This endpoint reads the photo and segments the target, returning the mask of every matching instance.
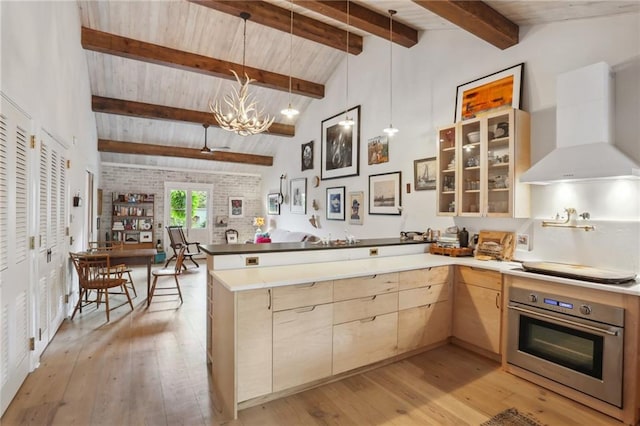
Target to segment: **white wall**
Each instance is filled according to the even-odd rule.
[[[279,174],[286,173],[289,178],[308,177],[307,216],[290,214],[288,203],[282,206],[281,215],[269,218],[280,227],[342,237],[346,228],[359,238],[394,237],[402,230],[424,230],[428,227],[441,229],[454,224],[467,227],[472,234],[482,229],[510,230],[530,233],[533,251],[516,253],[518,258],[556,260],[640,271],[640,183],[572,184],[532,188],[532,220],[464,219],[443,218],[435,216],[435,191],[405,192],[406,183],[413,183],[413,160],[436,155],[436,128],[453,122],[456,87],[463,83],[519,63],[525,62],[524,88],[522,109],[530,111],[532,119],[532,161],[536,162],[555,147],[555,83],[557,74],[600,61],[608,62],[615,72],[617,102],[616,145],[640,163],[640,71],[640,16],[636,14],[558,23],[521,28],[520,44],[502,51],[461,30],[432,31],[421,34],[419,44],[409,49],[394,46],[394,125],[401,131],[390,141],[390,163],[368,166],[366,154],[366,140],[380,134],[389,123],[388,102],[388,41],[369,36],[365,38],[364,53],[349,58],[349,106],[361,105],[360,176],[322,181],[317,189],[310,185],[311,177],[320,174],[320,122],[345,109],[345,61],[326,84],[326,97],[312,103],[297,123],[295,138],[277,153],[272,170],[263,175],[263,193],[277,191]],[[368,191],[368,175],[399,170],[403,173],[402,202],[404,210],[401,216],[366,216],[362,226],[325,220],[326,187],[345,185],[347,191]],[[588,211],[598,228],[596,232],[541,228],[540,220],[562,212],[564,207],[575,207],[579,212]],[[300,145],[314,139],[314,170],[300,172]],[[307,220],[312,213],[320,216],[321,229],[313,229]],[[310,208],[313,198],[319,201],[321,208],[317,213]]]
[[[2,1],[0,5],[2,18],[1,47],[2,55],[0,88],[8,97],[33,118],[34,132],[39,140],[44,129],[69,148],[67,157],[72,163],[67,175],[69,197],[78,192],[84,194],[87,170],[93,172],[96,178],[95,187],[99,187],[99,159],[97,144],[95,117],[91,109],[91,96],[88,71],[85,54],[80,43],[81,22],[77,3],[70,1],[36,1],[32,2]],[[78,250],[85,245],[82,240],[85,219],[83,209],[68,207],[73,220],[70,224],[70,235],[76,240],[70,250]]]

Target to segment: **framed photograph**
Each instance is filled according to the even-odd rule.
[[[229,218],[240,218],[244,217],[244,197],[229,197]]]
[[[388,136],[377,136],[368,140],[367,148],[368,156],[368,163],[369,165],[385,163],[389,161]]]
[[[473,118],[480,112],[484,112],[503,107],[510,106],[514,108],[520,108],[522,95],[522,80],[524,69],[524,62],[514,66],[464,84],[457,86],[456,95],[455,122],[457,122]]]
[[[401,171],[372,175],[369,176],[369,214],[386,215],[401,215]]]
[[[349,192],[348,197],[347,207],[349,210],[349,224],[359,225],[363,225],[364,211],[364,191],[359,191],[357,192]]]
[[[229,233],[231,234],[226,235],[227,243],[230,244],[237,244],[238,242],[238,236],[235,234],[233,234]]]
[[[327,201],[326,216],[327,220],[345,220],[345,186],[335,187],[327,188],[326,192],[327,194]]]
[[[414,188],[416,191],[421,190],[436,190],[436,175],[437,171],[436,164],[436,156],[424,159],[414,160]]]
[[[321,124],[321,179],[324,180],[342,177],[355,176],[359,175],[359,154],[360,132],[360,106],[356,106],[345,113],[344,111],[330,118],[323,120]],[[355,122],[352,126],[346,127],[339,124],[345,118],[345,114]]]
[[[290,199],[291,213],[302,214],[306,214],[306,178],[300,178],[296,179],[292,179],[291,184]]]
[[[280,213],[280,205],[278,201],[279,197],[279,193],[271,193],[267,195],[267,214],[272,215],[279,215]]]
[[[314,161],[313,140],[305,144],[302,144],[301,149],[301,170],[303,171],[313,169],[314,165],[313,163]]]
[[[516,237],[516,250],[521,251],[529,251],[530,249],[530,244],[529,235],[527,234],[517,234]]]
[[[228,225],[228,216],[224,215],[219,215],[221,216],[216,216],[215,222],[215,226],[218,227],[227,227]]]

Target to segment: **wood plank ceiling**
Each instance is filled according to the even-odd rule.
[[[324,97],[325,85],[347,51],[347,29],[350,55],[358,55],[363,49],[363,38],[373,36],[388,39],[388,8],[399,11],[394,20],[394,43],[409,48],[419,42],[419,32],[459,27],[502,49],[518,43],[518,26],[640,11],[640,3],[636,1],[598,1],[579,3],[560,1],[531,2],[522,0],[466,1],[442,0],[383,0],[351,1],[349,5],[349,28],[346,24],[346,1],[275,0],[247,1],[192,0],[186,1],[142,1],[88,0],[78,2],[81,11],[82,41],[87,57],[102,162],[148,165],[245,173],[256,173],[255,165],[270,166],[278,145],[291,142],[296,122],[285,118],[278,112],[289,103],[289,66],[292,70],[292,103],[303,113],[312,100]],[[209,103],[228,93],[236,83],[230,70],[242,73],[243,53],[242,10],[252,13],[247,25],[245,70],[257,81],[250,89],[267,114],[274,116],[276,121],[268,133],[244,137],[220,129],[209,109]],[[231,151],[218,151],[208,156],[199,152],[204,143],[204,122],[212,126],[208,130],[208,147],[228,147]],[[289,63],[290,23],[291,9],[294,13],[293,55]]]

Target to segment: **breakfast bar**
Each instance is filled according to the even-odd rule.
[[[215,388],[225,418],[237,418],[238,410],[384,365],[451,342],[501,362],[505,370],[635,426],[639,419],[640,345],[637,329],[640,315],[640,280],[612,286],[524,272],[518,262],[481,261],[470,257],[447,257],[427,253],[428,245],[420,242],[385,239],[362,241],[353,245],[324,246],[310,243],[280,244],[213,245],[200,247],[208,254],[207,351]],[[624,383],[619,385],[622,404],[614,405],[562,384],[545,379],[510,364],[507,357],[509,291],[512,287],[539,289],[566,297],[578,295],[594,303],[599,300],[624,308]]]

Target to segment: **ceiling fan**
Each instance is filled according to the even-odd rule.
[[[216,151],[230,150],[230,146],[225,146],[209,148],[207,144],[207,131],[209,126],[210,125],[205,123],[203,126],[205,130],[205,134],[204,145],[201,149],[200,152],[205,154],[212,153]]]

